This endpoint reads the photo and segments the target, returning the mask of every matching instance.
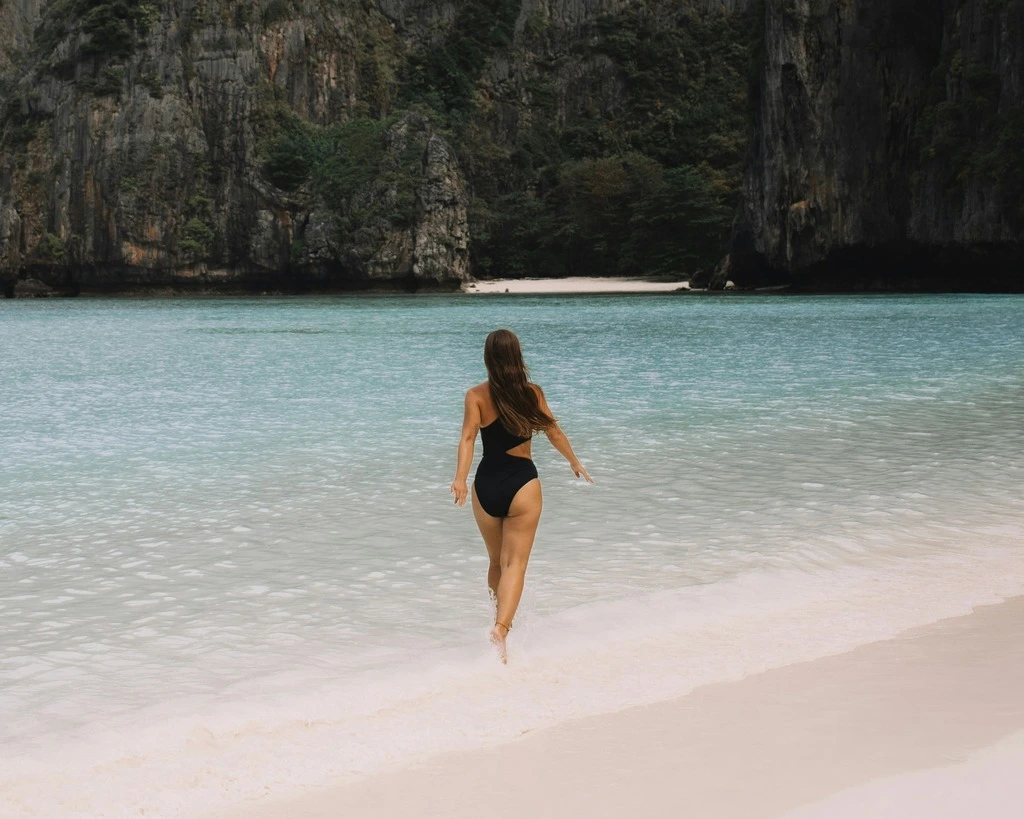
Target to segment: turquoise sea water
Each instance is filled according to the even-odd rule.
[[[684,693],[693,686],[845,648],[1024,590],[1024,301],[1011,296],[713,297],[639,295],[578,297],[438,296],[265,299],[36,301],[0,303],[0,744],[8,758],[0,777],[1,815],[187,815],[256,793],[316,785],[439,750],[497,741],[558,720]],[[519,333],[528,363],[596,484],[580,484],[542,437],[533,444],[546,502],[507,670],[499,668],[487,648],[486,558],[469,510],[454,508],[449,496],[464,390],[483,379],[482,339],[498,325]]]

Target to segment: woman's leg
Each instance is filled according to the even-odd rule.
[[[500,558],[502,545],[503,519],[490,516],[483,508],[476,494],[475,482],[472,488],[472,506],[475,519],[485,544],[489,560],[489,564],[487,580],[492,600],[496,600],[499,581],[501,574]]]
[[[513,500],[502,528],[502,540],[500,554],[500,576],[497,588],[497,622],[510,625],[518,607],[523,589],[526,569],[542,511],[542,496],[540,480],[532,479],[519,490]],[[504,662],[506,628],[497,624],[492,631],[492,638],[498,645]]]

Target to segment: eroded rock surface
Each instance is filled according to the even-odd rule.
[[[979,290],[1024,290],[1024,92],[1024,4],[1015,0],[767,0],[765,62],[761,74],[757,137],[746,177],[732,256],[732,278],[747,285],[792,281],[811,289],[896,287]]]

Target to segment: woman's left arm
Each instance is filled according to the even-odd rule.
[[[465,397],[463,426],[459,443],[456,474],[450,488],[455,504],[459,506],[464,506],[468,496],[467,480],[472,461],[476,437],[478,432],[481,418],[478,404],[469,391]]]

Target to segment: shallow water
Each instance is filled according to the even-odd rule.
[[[497,741],[562,719],[684,693],[695,685],[841,649],[1024,590],[1024,479],[1024,300],[1000,296],[712,298],[646,295],[585,297],[451,296],[23,302],[0,303],[0,492],[0,746],[11,761],[0,774],[0,801],[27,815],[192,815],[221,801],[353,775],[441,749]],[[486,559],[469,510],[453,508],[449,496],[464,389],[483,379],[482,340],[497,325],[517,331],[534,375],[597,484],[583,485],[542,437],[533,444],[546,501],[508,669],[499,669],[482,640],[491,617],[485,590]],[[117,795],[89,786],[100,764]],[[67,768],[62,780],[47,776],[58,756]]]

